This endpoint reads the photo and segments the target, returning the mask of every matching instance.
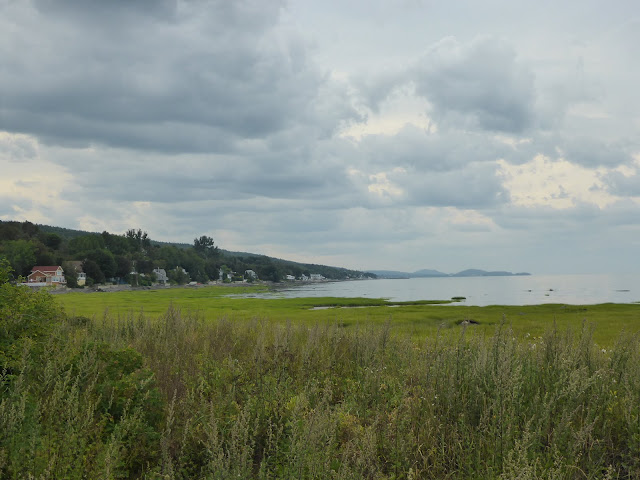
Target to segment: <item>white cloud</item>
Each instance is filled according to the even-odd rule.
[[[369,175],[369,182],[368,191],[383,198],[388,197],[401,197],[405,192],[400,187],[389,179],[387,172],[380,172],[375,174]],[[399,174],[401,175],[406,174],[406,169],[399,167],[393,170],[390,174]]]
[[[18,218],[43,223],[50,221],[51,217],[57,206],[61,209],[68,208],[74,203],[74,195],[77,191],[74,185],[73,175],[65,169],[51,163],[40,157],[37,142],[32,138],[26,135],[17,135],[4,132],[0,132],[0,164],[2,172],[0,176],[0,218],[7,220]]]
[[[592,204],[603,209],[617,200],[606,191],[600,177],[603,171],[590,169],[572,163],[563,159],[555,160],[539,155],[531,161],[521,165],[511,165],[504,161],[500,161],[500,174],[504,179],[504,185],[509,192],[512,203],[517,206],[535,207],[539,206],[557,209],[566,209],[575,207],[578,203]]]

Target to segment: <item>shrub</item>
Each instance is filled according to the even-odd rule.
[[[27,343],[34,342],[38,345],[46,336],[55,320],[61,317],[62,311],[52,300],[50,294],[44,290],[36,292],[31,291],[29,287],[9,283],[13,271],[6,259],[0,257],[0,370],[4,368],[11,373],[15,373],[21,358],[23,349]]]

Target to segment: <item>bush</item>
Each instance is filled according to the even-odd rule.
[[[5,281],[0,286],[0,318],[2,331],[0,346],[0,478],[141,478],[159,463],[161,433],[165,418],[163,398],[156,386],[153,372],[144,367],[142,356],[131,348],[116,348],[106,343],[92,341],[91,335],[98,334],[90,318],[84,317],[70,317],[66,321],[50,296],[44,292],[32,292],[28,287],[14,286]],[[0,261],[0,279],[6,280],[10,272],[5,262]]]
[[[12,269],[6,259],[0,257],[0,371],[4,368],[9,372],[15,373],[26,345],[32,343],[38,346],[44,341],[54,322],[61,317],[62,311],[53,301],[49,293],[43,290],[35,292],[31,291],[29,287],[11,284]]]

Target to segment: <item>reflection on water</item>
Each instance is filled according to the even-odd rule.
[[[448,300],[454,297],[467,297],[464,301],[456,304],[475,305],[529,305],[551,303],[580,304],[615,303],[631,303],[640,301],[640,275],[628,274],[595,274],[593,275],[543,275],[500,277],[455,277],[400,279],[389,279],[296,284],[279,288],[272,292],[261,294],[252,294],[247,296],[261,298],[338,297],[384,298],[394,301],[432,300]]]

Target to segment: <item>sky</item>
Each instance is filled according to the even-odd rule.
[[[452,273],[466,268],[553,273],[634,273],[640,271],[640,172],[640,4],[635,0],[598,1],[428,0],[246,0],[0,0],[0,220],[17,220],[99,232],[123,233],[130,228],[142,228],[152,239],[191,243],[196,236],[209,235],[223,249],[358,269],[418,270],[426,267]]]

